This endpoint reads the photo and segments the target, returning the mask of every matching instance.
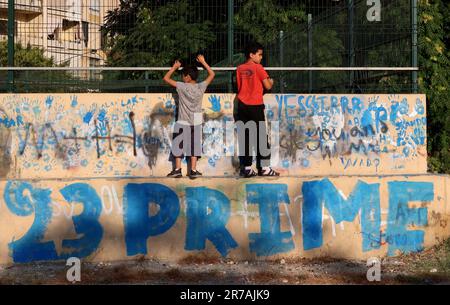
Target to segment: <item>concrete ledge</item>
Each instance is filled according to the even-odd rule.
[[[133,259],[141,255],[175,261],[191,255],[223,256],[238,260],[271,259],[285,257],[329,257],[362,259],[375,256],[391,256],[423,250],[450,236],[450,176],[425,174],[419,175],[317,177],[293,177],[242,179],[208,177],[199,179],[137,178],[58,179],[42,180],[0,180],[0,264],[11,264],[24,262],[61,260],[74,256],[86,261],[100,261]]]

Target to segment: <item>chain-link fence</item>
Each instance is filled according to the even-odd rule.
[[[233,92],[233,68],[244,61],[243,49],[249,41],[259,41],[265,46],[263,63],[277,83],[272,92],[331,92],[336,93],[359,92],[415,92],[417,84],[416,0],[182,0],[176,1],[98,0],[0,0],[0,91],[33,92],[163,92],[172,90],[161,82],[162,74],[176,58],[186,63],[195,63],[195,55],[202,52],[212,66],[218,68],[217,76],[209,90],[213,92]]]

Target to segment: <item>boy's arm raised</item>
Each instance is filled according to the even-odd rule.
[[[172,74],[176,71],[181,67],[181,64],[177,59],[171,68],[166,74],[163,79],[164,81],[173,87],[176,87],[176,81],[172,80],[171,78]]]
[[[215,73],[207,63],[203,55],[198,55],[197,57],[197,61],[201,63],[207,71],[208,72],[208,76],[205,80],[208,86],[211,83],[215,76]]]

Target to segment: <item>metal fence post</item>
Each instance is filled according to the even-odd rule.
[[[233,64],[234,41],[234,0],[228,0],[228,53],[228,62],[229,66],[232,66]],[[233,88],[232,79],[232,73],[233,72],[229,73],[228,92],[232,92]]]
[[[308,14],[308,28],[307,26],[308,32],[308,38],[307,36],[308,42],[308,66],[311,67],[313,66],[313,56],[312,52],[313,48],[312,34],[313,36],[312,29],[312,14]],[[310,70],[308,73],[309,80],[309,84],[308,89],[309,87],[309,93],[312,93],[313,89],[313,71]]]
[[[15,15],[14,0],[8,0],[8,26],[7,24],[8,30],[8,66],[13,68],[14,64],[14,58],[15,36],[14,38],[15,30]],[[8,75],[7,79],[8,85],[8,92],[12,93],[14,90],[14,71],[12,70],[8,70]]]
[[[279,64],[282,68],[284,65],[284,33],[285,32],[281,31],[279,33],[279,60],[280,62]],[[280,76],[280,93],[284,93],[284,85],[285,87],[284,80],[284,72],[282,72]]]
[[[412,37],[412,59],[411,66],[414,67],[418,67],[418,37],[417,20],[418,16],[417,5],[417,0],[411,0],[411,15]],[[412,71],[412,89],[413,93],[417,93],[418,91],[418,71],[416,70],[417,71]]]
[[[354,0],[348,0],[348,10],[349,42],[349,67],[354,67],[355,65],[355,60],[354,39]],[[353,92],[354,78],[354,71],[350,71],[349,78],[349,84],[351,92]]]

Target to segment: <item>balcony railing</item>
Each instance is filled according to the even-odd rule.
[[[37,14],[42,13],[42,0],[15,0],[15,8],[16,12],[24,13],[27,14]],[[7,10],[8,8],[8,0],[0,0],[0,10]]]

